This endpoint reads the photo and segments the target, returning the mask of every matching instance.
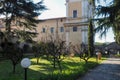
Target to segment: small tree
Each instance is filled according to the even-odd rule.
[[[87,63],[90,57],[90,54],[88,53],[88,49],[84,43],[80,44],[82,45],[77,45],[73,47],[73,51],[77,54],[79,55],[80,59],[81,61],[81,59],[85,61]]]
[[[16,43],[6,42],[5,42],[1,44],[3,49],[3,57],[5,57],[5,58],[10,60],[12,62],[13,68],[13,73],[15,73],[17,63],[18,64],[19,63],[23,56],[22,50],[20,49]]]
[[[36,42],[33,46],[32,48],[35,56],[37,60],[37,65],[39,63],[39,59],[41,55],[46,55],[43,53],[46,53],[46,44],[43,42],[36,43],[38,42]]]
[[[51,57],[51,61],[53,62],[53,67],[56,68],[56,62],[58,64],[60,71],[62,70],[61,66],[61,62],[64,58],[66,46],[65,48],[65,41],[59,40],[54,40],[52,37],[51,40],[50,40],[46,43],[47,45],[47,51]],[[61,57],[62,56],[64,57]]]
[[[34,54],[37,59],[37,65],[39,62],[39,56],[38,58],[39,54],[38,49],[39,49],[37,44],[35,43],[32,48]]]

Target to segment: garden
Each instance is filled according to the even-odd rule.
[[[4,41],[1,43],[1,49],[2,47],[1,54],[1,58],[4,58],[0,60],[0,71],[1,75],[0,76],[0,80],[23,80],[25,75],[24,74],[24,69],[21,67],[20,62],[23,58],[27,57],[30,58],[31,64],[28,70],[27,75],[28,80],[75,80],[82,76],[91,69],[95,67],[101,63],[105,58],[102,58],[102,59],[98,61],[96,58],[95,54],[94,53],[92,57],[90,52],[89,54],[87,47],[83,44],[75,46],[71,46],[71,47],[66,46],[65,41],[59,40],[55,40],[52,38],[49,40],[45,42],[37,42],[31,43],[32,45],[31,49],[28,45],[24,45],[23,48],[20,48],[19,46],[21,42],[19,42],[13,43],[7,40],[8,38]],[[72,52],[70,51],[71,49],[72,51]],[[28,51],[29,50],[31,51]],[[32,53],[29,53],[30,52]]]
[[[96,62],[96,58],[94,57],[89,59],[88,63],[86,65],[85,61],[81,60],[81,62],[79,57],[67,57],[60,63],[62,63],[61,68],[62,66],[62,72],[57,65],[56,68],[53,68],[53,64],[52,66],[51,61],[47,60],[46,57],[42,57],[39,59],[39,63],[36,63],[37,58],[33,58],[31,57],[30,59],[32,63],[31,64],[31,65],[28,70],[27,77],[28,75],[28,80],[75,80],[79,77],[84,75],[87,71],[95,67],[100,63],[101,63],[102,60],[99,60],[99,62]],[[16,67],[16,71],[14,74],[12,71],[12,65],[10,61],[8,60],[3,60],[5,61],[0,61],[0,71],[1,75],[0,76],[0,80],[23,80],[24,78],[24,70],[19,63]]]

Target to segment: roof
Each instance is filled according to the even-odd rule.
[[[111,43],[106,46],[106,49],[115,49],[120,50],[120,45],[115,42],[113,42]]]
[[[58,17],[54,18],[42,19],[40,20],[51,20],[62,19],[66,19],[68,17]]]

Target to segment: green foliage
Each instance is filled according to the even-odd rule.
[[[14,44],[9,42],[4,42],[6,43],[2,43],[2,44],[3,53],[2,51],[3,57],[6,57],[4,58],[8,59],[12,62],[13,68],[13,73],[15,73],[17,63],[18,64],[19,63],[23,56],[23,54],[21,50],[17,45],[18,44]]]
[[[96,60],[95,58],[91,58],[88,62],[88,64],[84,64],[86,63],[83,61],[80,62],[79,57],[73,57],[71,58],[67,57],[67,58],[63,60],[62,64],[63,70],[61,74],[60,71],[56,69],[55,69],[51,66],[49,61],[45,59],[39,59],[39,64],[36,64],[36,59],[34,58],[31,59],[32,63],[33,64],[29,67],[28,72],[28,80],[75,80],[79,77],[86,73],[89,69],[93,68],[99,64],[95,62],[97,61]],[[16,68],[17,66],[16,70],[16,74],[11,74],[11,69],[10,69],[12,66],[10,62],[11,61],[6,60],[1,62],[0,63],[0,71],[1,75],[0,76],[0,80],[20,80],[24,79],[24,70],[20,65],[20,64],[17,65]]]
[[[95,45],[102,45],[104,43],[99,42],[95,42]]]
[[[115,39],[117,43],[120,43],[120,35],[119,31],[120,33],[120,28],[119,24],[120,20],[120,14],[119,16],[120,12],[120,7],[119,9],[120,5],[119,6],[120,1],[118,0],[115,0],[111,1],[109,5],[105,6],[103,6],[99,5],[96,10],[96,11],[98,18],[97,20],[96,18],[98,25],[96,29],[96,32],[100,32],[102,37],[102,35],[106,35],[106,33],[111,27],[114,33]]]
[[[92,20],[90,20],[88,28],[88,53],[91,55],[89,56],[93,56],[94,52],[94,29]]]
[[[120,50],[116,55],[115,53],[115,57],[120,58]]]
[[[26,37],[23,38],[29,37],[30,38],[28,35],[28,33],[30,34],[34,34],[30,32],[33,31],[35,32],[35,28],[36,26],[39,22],[40,21],[37,17],[40,15],[42,11],[46,9],[44,5],[43,4],[43,0],[39,1],[38,3],[34,3],[33,0],[0,0],[0,17],[1,15],[4,16],[4,19],[3,19],[5,26],[7,34],[9,35],[10,32],[12,32],[17,35],[18,35],[18,34]],[[15,29],[16,30],[11,30],[14,25]],[[16,33],[17,30],[17,34]]]
[[[38,42],[34,43],[32,48],[33,50],[33,52],[35,56],[37,59],[37,63],[38,65],[39,61],[40,56],[44,56],[45,55],[49,56],[49,55],[46,50],[47,48],[47,47],[46,43],[42,42]],[[48,60],[48,57],[47,58]]]
[[[120,28],[119,30],[117,29],[118,30],[114,32],[115,37],[115,41],[119,44],[120,44]]]
[[[59,64],[59,70],[61,71],[62,70],[61,65],[61,61],[64,59],[65,53],[64,53],[66,48],[65,45],[65,41],[59,40],[55,40],[51,39],[51,40],[46,41],[48,42],[44,42],[36,43],[33,47],[33,48],[35,55],[37,58],[37,64],[40,56],[40,55],[44,55],[42,56],[46,55],[48,60],[51,61],[52,64],[55,69],[57,64],[58,66]]]

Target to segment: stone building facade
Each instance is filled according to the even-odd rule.
[[[39,24],[38,23],[35,31],[35,32],[39,33],[38,34],[36,38],[34,39],[37,41],[47,41],[52,35],[52,38],[56,39],[60,39],[64,41],[66,41],[66,45],[70,46],[69,45],[70,42],[73,45],[84,43],[87,44],[88,40],[88,24],[89,20],[93,15],[93,10],[92,12],[93,7],[89,2],[89,0],[66,0],[65,7],[66,5],[66,17],[62,17],[47,19],[42,20]],[[1,31],[2,29],[4,30],[2,23],[2,19],[0,19],[0,27]]]
[[[66,43],[68,46],[70,42],[73,45],[84,43],[87,44],[88,40],[88,25],[89,19],[93,16],[92,11],[93,7],[92,6],[89,2],[88,0],[66,0],[66,5],[65,3],[66,9],[66,17],[53,18],[49,19],[45,19],[41,22],[38,24],[37,31],[39,34],[37,38],[35,39],[39,41],[40,40],[44,40],[44,41],[50,37],[48,36],[53,36],[54,39],[58,39],[58,37],[63,40],[67,42]]]

